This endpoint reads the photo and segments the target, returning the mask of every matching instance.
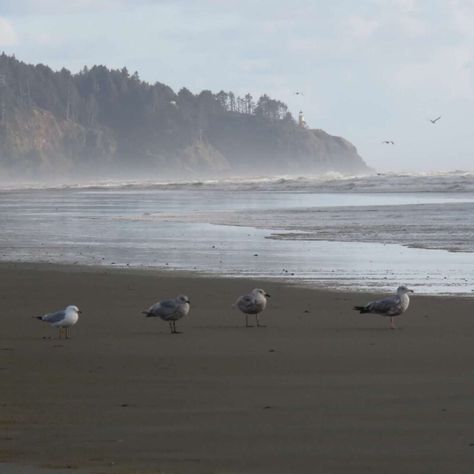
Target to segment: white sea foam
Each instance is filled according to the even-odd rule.
[[[34,183],[0,184],[0,190],[41,190],[65,189],[102,190],[138,189],[148,190],[159,189],[200,189],[238,191],[323,192],[327,193],[336,192],[376,193],[445,192],[474,192],[474,172],[458,170],[450,172],[400,173],[381,173],[366,175],[349,176],[334,172],[312,177],[278,176],[235,177],[201,180],[120,180],[80,182],[54,185],[41,183]]]

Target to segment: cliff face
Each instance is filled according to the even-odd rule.
[[[33,107],[30,111],[16,111],[11,118],[0,126],[0,169],[3,175],[13,177],[20,176],[29,178],[50,176],[54,177],[69,176],[77,172],[83,172],[90,166],[104,167],[106,163],[111,163],[117,151],[117,143],[111,131],[98,129],[88,129],[76,122],[56,117],[50,112]]]
[[[243,173],[248,173],[254,171],[270,174],[275,170],[283,174],[317,174],[333,171],[349,174],[369,172],[369,169],[352,144],[343,138],[332,136],[321,130],[313,130],[300,127],[291,120],[284,120],[276,122],[260,123],[257,117],[233,117],[222,119],[213,124],[209,138],[211,144],[229,159],[233,170]]]
[[[263,95],[255,104],[249,93],[244,99],[222,91],[215,95],[207,90],[196,96],[183,88],[177,95],[167,86],[157,83],[153,85],[140,81],[137,74],[130,76],[126,70],[117,71],[98,66],[73,76],[66,70],[55,72],[42,65],[27,65],[5,55],[0,55],[0,178],[20,176],[26,178],[86,176],[91,177],[181,177],[186,178],[210,176],[272,174],[314,174],[330,171],[354,174],[369,171],[353,145],[341,138],[334,137],[321,130],[309,130],[298,126],[284,104]]]

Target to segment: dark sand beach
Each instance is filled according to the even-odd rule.
[[[391,331],[385,318],[355,313],[351,306],[373,299],[375,295],[327,292],[243,279],[207,278],[188,274],[25,264],[1,264],[0,269],[1,328],[0,333],[0,462],[0,473],[230,473],[472,473],[474,462],[474,299],[415,296],[407,313],[396,321],[400,329]],[[184,333],[170,336],[167,324],[139,313],[158,299],[186,293],[193,303],[189,316],[177,325]],[[231,307],[237,296],[257,286],[273,295],[261,320],[268,327],[244,329],[244,317]],[[31,317],[69,305],[76,304],[84,311],[78,324],[71,330],[72,340],[56,340],[57,331]]]

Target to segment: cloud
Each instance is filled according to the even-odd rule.
[[[400,31],[410,37],[421,37],[427,35],[430,31],[428,26],[425,21],[415,17],[411,16],[402,16],[399,20]]]
[[[396,83],[404,89],[411,89],[415,92],[421,90],[428,91],[432,91],[434,97],[436,93],[440,94],[445,100],[474,100],[474,76],[473,72],[474,54],[471,49],[463,46],[444,48],[439,49],[434,55],[423,62],[412,63],[408,63],[401,65],[395,75]]]
[[[365,42],[370,39],[379,27],[380,25],[379,21],[374,19],[366,18],[359,16],[351,16],[345,20],[345,26],[348,32],[353,39]]]
[[[403,12],[411,13],[412,12],[417,8],[418,0],[396,0],[396,2],[395,2],[399,9]]]
[[[0,46],[10,46],[16,44],[18,40],[17,35],[12,25],[4,18],[0,17]]]
[[[474,6],[471,2],[467,3],[463,1],[459,0],[452,0],[449,4],[451,9],[453,20],[453,26],[455,33],[467,37],[471,37],[474,35],[474,31],[472,26],[474,19]]]
[[[130,9],[138,7],[142,5],[157,5],[170,3],[170,0],[96,0],[24,0],[20,2],[16,0],[0,0],[0,7],[3,15],[13,16],[30,15],[48,15],[73,14],[82,12],[91,14],[108,9],[118,9],[116,8]]]

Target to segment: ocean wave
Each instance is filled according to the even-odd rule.
[[[233,177],[216,179],[196,180],[170,180],[166,181],[144,180],[118,180],[56,184],[32,183],[0,184],[0,191],[51,190],[108,191],[133,190],[137,191],[203,189],[203,190],[238,191],[310,193],[405,193],[420,192],[455,193],[474,192],[474,172],[470,171],[457,170],[449,172],[397,173],[383,173],[349,176],[338,173],[331,173],[315,176],[277,176]]]

